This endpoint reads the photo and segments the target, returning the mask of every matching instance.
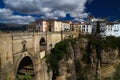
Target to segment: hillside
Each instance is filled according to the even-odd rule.
[[[0,31],[25,31],[26,30],[26,26],[28,25],[20,24],[8,24],[0,23]]]

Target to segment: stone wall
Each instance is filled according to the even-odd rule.
[[[41,49],[40,42],[41,38],[44,38],[46,42],[46,49],[48,49],[43,51],[45,52],[49,52],[50,49],[54,47],[56,43],[60,42],[62,39],[63,38],[67,36],[69,34],[64,34],[64,32],[61,36],[61,33],[55,32],[57,33],[43,32],[37,33],[31,32],[27,33],[29,32],[14,32],[12,33],[1,33],[0,36],[0,80],[4,80],[6,78],[10,78],[10,80],[15,80],[17,68],[18,68],[20,62],[24,57],[29,56],[32,60],[35,67],[35,71],[37,78],[36,76],[36,80],[46,80],[49,78],[41,78],[42,76],[46,77],[45,75],[49,76],[47,75],[47,65],[45,62],[46,61],[41,60],[41,56],[43,60],[44,56],[45,55],[41,55],[42,52],[40,52],[40,47]],[[78,35],[76,34],[75,34],[76,36]],[[40,78],[38,77],[41,76]],[[65,36],[62,36],[63,35]]]
[[[13,67],[14,63],[13,60],[12,47],[12,39],[11,34],[6,34],[8,33],[4,34],[0,34],[0,55],[1,59],[0,57],[1,61],[0,59],[1,63],[1,70],[0,68],[1,75],[0,73],[1,77],[0,76],[1,80],[3,80],[8,77],[10,77],[11,80],[14,80],[14,75],[13,77],[14,73],[14,68]],[[9,74],[10,73],[12,74]]]

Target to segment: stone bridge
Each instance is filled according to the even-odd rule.
[[[74,37],[78,37],[78,33],[76,32],[38,32],[40,33],[32,32],[13,32],[11,33],[0,33],[0,80],[17,80],[18,75],[26,75],[24,74],[29,73],[32,79],[33,80],[50,80],[50,75],[47,71],[47,65],[45,59],[45,55],[49,54],[49,50],[54,47],[55,44],[62,40],[71,36]]]

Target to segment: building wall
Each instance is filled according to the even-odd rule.
[[[113,25],[106,25],[105,36],[113,36],[114,34]]]
[[[70,23],[64,22],[63,21],[61,25],[62,31],[70,31]]]
[[[108,25],[104,26],[102,31],[104,32],[99,33],[103,36],[112,36],[119,37],[120,35],[120,24],[114,24],[110,25],[106,24]]]
[[[61,22],[59,21],[54,21],[54,31],[57,32],[61,31]]]
[[[80,26],[80,29],[82,33],[87,34],[92,34],[92,25],[88,25],[84,24]]]
[[[114,35],[115,37],[119,37],[120,35],[120,23],[116,24],[114,24]]]
[[[45,32],[47,28],[47,23],[48,22],[44,21],[40,23],[42,23],[42,28],[41,32]]]

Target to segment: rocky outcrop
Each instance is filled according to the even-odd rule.
[[[74,57],[74,53],[73,49],[71,45],[71,44],[70,42],[68,47],[69,51],[69,55],[67,55],[64,59],[59,62],[59,76],[57,76],[56,80],[76,80],[76,75],[75,68]]]
[[[117,71],[116,66],[120,63],[119,56],[119,50],[118,48],[114,48],[114,49],[109,47],[109,48],[104,49],[100,49],[100,51],[96,50],[96,48],[94,48],[94,46],[90,44],[88,40],[84,38],[80,39],[78,39],[73,41],[69,41],[68,51],[69,55],[66,55],[59,63],[59,74],[56,78],[56,80],[101,80],[112,79],[112,76],[113,78],[115,72]]]

